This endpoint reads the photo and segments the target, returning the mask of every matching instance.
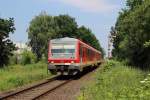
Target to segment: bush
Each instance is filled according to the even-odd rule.
[[[9,65],[14,65],[18,63],[17,56],[15,53],[14,55],[9,57]]]
[[[30,51],[25,50],[21,55],[20,62],[20,63],[24,65],[28,64],[32,64],[36,62],[36,56]]]

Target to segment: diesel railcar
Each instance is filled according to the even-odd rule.
[[[83,69],[89,66],[92,67],[93,65],[93,67],[100,64],[101,62],[102,57],[101,56],[101,52],[95,49],[87,44],[83,42],[78,39],[65,37],[66,38],[63,38],[53,39],[49,41],[48,58],[48,69],[52,74],[56,74],[60,72],[61,74],[74,75],[81,72]]]

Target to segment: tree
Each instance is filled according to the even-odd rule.
[[[56,32],[57,36],[55,36],[55,38],[70,37],[74,37],[77,35],[75,33],[78,27],[78,26],[74,18],[73,18],[68,15],[58,15],[60,16],[55,16],[54,19],[55,23],[57,27]]]
[[[9,60],[9,58],[12,54],[12,51],[15,50],[15,46],[11,40],[9,38],[9,34],[14,32],[15,29],[14,24],[14,20],[13,18],[5,19],[0,18],[0,67],[4,67],[3,66],[8,64]]]
[[[150,50],[149,46],[144,47],[146,46],[144,45],[148,45],[150,38],[150,28],[149,30],[150,24],[150,4],[150,0],[144,0],[146,1],[141,0],[137,0],[138,5],[133,4],[135,5],[134,9],[128,9],[122,10],[124,11],[120,13],[119,17],[115,26],[116,33],[117,33],[114,39],[114,46],[113,55],[119,59],[127,61],[128,64],[140,67],[140,68],[144,68],[144,69],[150,65]],[[132,0],[134,1],[136,0]],[[140,1],[140,5],[139,3]]]
[[[54,18],[51,16],[46,15],[48,14],[42,13],[40,15],[35,17],[30,23],[30,25],[28,31],[29,44],[32,48],[33,53],[36,54],[37,60],[41,60],[40,59],[44,53],[46,55],[45,53],[47,49],[46,49],[48,44],[48,40],[49,38],[53,38],[55,36],[57,29],[57,26],[55,24]],[[56,27],[54,27],[55,25]]]
[[[50,16],[46,14],[41,13],[40,15],[35,17],[30,23],[30,25],[28,31],[29,44],[31,45],[32,49],[32,50],[36,55],[39,61],[44,53],[45,56],[47,56],[47,52],[48,44],[49,39],[65,37],[73,37],[75,36],[75,32],[77,29],[77,22],[76,24],[75,19],[67,15],[51,16]]]
[[[96,49],[102,52],[102,57],[104,57],[105,53],[99,42],[96,37],[92,32],[92,31],[84,26],[82,26],[78,28],[77,33],[77,38],[81,39],[83,41]]]

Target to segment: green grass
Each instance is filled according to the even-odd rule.
[[[26,66],[18,65],[14,65],[6,67],[7,68],[0,69],[0,92],[12,89],[13,88],[14,88],[25,85],[38,81],[42,79],[44,79],[50,76],[50,74],[47,74],[47,64],[45,64],[41,62],[40,63],[34,64],[24,65]]]
[[[115,61],[107,61],[106,63],[102,65],[100,69],[98,70],[94,76],[95,76],[95,82],[91,82],[89,85],[89,86],[82,88],[82,90],[81,94],[78,99],[81,100],[150,100],[150,72],[145,72],[138,69],[132,68],[128,66],[126,66],[119,62]]]

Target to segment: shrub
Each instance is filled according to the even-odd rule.
[[[21,55],[20,62],[20,63],[24,65],[28,64],[32,64],[36,62],[36,56],[30,51],[25,50]]]
[[[15,53],[14,55],[9,57],[9,65],[14,65],[18,63],[17,56]]]

